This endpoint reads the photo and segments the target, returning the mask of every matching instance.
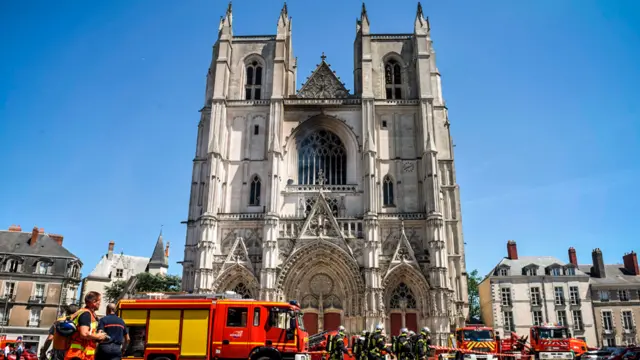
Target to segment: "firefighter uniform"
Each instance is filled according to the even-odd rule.
[[[369,351],[368,358],[370,360],[384,360],[385,358],[383,351],[393,355],[393,350],[386,346],[386,337],[382,333],[383,328],[382,325],[377,325],[375,331],[369,338],[369,343],[367,347]]]
[[[91,339],[85,339],[81,337],[79,331],[75,331],[71,336],[69,348],[65,355],[64,360],[94,360],[96,346],[96,342]],[[95,335],[98,323],[94,312],[86,308],[82,308],[77,313],[72,316],[73,321],[77,328],[81,326],[90,326],[90,334]]]
[[[413,357],[412,353],[412,349],[407,329],[404,327],[399,335],[396,339],[395,338],[393,352],[396,356],[398,360],[409,360]]]
[[[353,355],[355,359],[356,360],[366,360],[367,358],[366,343],[367,336],[367,332],[363,331],[361,335],[357,337],[357,338],[353,345]]]
[[[345,334],[345,329],[342,325],[338,329],[338,333],[331,339],[329,349],[329,360],[343,360],[343,354],[348,353],[348,349],[346,347],[344,342]]]
[[[415,355],[416,360],[423,360],[427,359],[429,351],[429,347],[431,343],[429,332],[429,330],[427,327],[423,327],[420,333],[417,338],[414,349]]]

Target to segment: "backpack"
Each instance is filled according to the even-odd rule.
[[[75,322],[71,319],[71,315],[66,317],[58,320],[55,325],[55,330],[54,337],[57,335],[64,337],[69,337],[78,330]]]

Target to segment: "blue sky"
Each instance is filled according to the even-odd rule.
[[[0,228],[19,223],[26,230],[36,225],[65,236],[65,245],[85,262],[83,273],[89,273],[112,239],[117,251],[150,257],[161,225],[172,247],[170,272],[179,274],[186,228],[179,223],[186,218],[199,108],[203,105],[205,78],[220,18],[228,3],[210,0],[171,1],[167,0],[53,1],[0,1],[0,167]],[[580,263],[589,263],[591,249],[600,246],[608,263],[620,262],[624,251],[639,250],[637,214],[640,143],[640,66],[640,2],[633,0],[599,1],[581,0],[500,0],[492,1],[425,1],[422,6],[429,17],[456,147],[457,176],[460,185],[468,268],[488,272],[506,252],[506,240],[515,238],[521,255],[554,255],[566,260],[568,246],[576,246]],[[294,0],[287,2],[293,21],[293,45],[299,59],[298,87],[311,72],[324,50],[332,67],[352,89],[353,40],[362,2],[329,0],[320,2]],[[237,0],[233,2],[235,34],[274,34],[282,1]],[[370,1],[366,2],[373,33],[413,32],[416,1]]]

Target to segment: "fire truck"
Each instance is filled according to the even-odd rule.
[[[299,305],[295,301],[285,302],[260,301],[249,299],[242,299],[237,293],[227,292],[223,294],[141,294],[128,299],[121,299],[118,303],[118,313],[128,327],[131,340],[125,351],[125,357],[152,360],[209,359],[289,360],[309,360],[308,350],[308,334],[305,330]]]
[[[531,327],[529,337],[525,336],[518,338],[517,334],[513,333],[511,335],[512,350],[519,351],[523,354],[534,355],[536,359],[544,360],[555,359],[573,360],[574,359],[588,350],[587,344],[583,340],[572,338],[569,329],[565,326],[557,324],[541,324],[543,325]],[[526,344],[529,339],[530,345]]]
[[[455,348],[464,350],[453,353],[448,353],[444,352],[437,355],[439,360],[450,358],[469,360],[494,360],[497,348],[495,334],[493,328],[482,325],[468,324],[466,326],[456,329],[453,335],[453,341],[450,342],[449,347]]]

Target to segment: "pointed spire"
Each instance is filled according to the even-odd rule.
[[[281,8],[281,11],[278,20],[278,27],[284,27],[289,23],[288,8],[285,0],[282,10]]]
[[[285,17],[286,18],[288,18],[288,9],[286,1],[285,1],[283,5],[283,7],[281,11],[281,15]]]
[[[157,240],[155,247],[149,262],[149,265],[153,265],[162,267],[167,265],[165,254],[165,248],[163,242],[162,228]]]
[[[327,58],[323,50],[321,57],[322,62],[326,62],[326,58]]]
[[[219,31],[229,35],[232,34],[232,6],[231,1],[230,1],[224,17],[222,18]]]
[[[425,19],[423,11],[423,9],[420,2],[418,2],[416,17],[414,25],[414,32],[418,34],[422,34],[427,33],[430,29],[428,19]]]
[[[360,29],[363,33],[368,34],[369,32],[369,28],[370,24],[367,13],[366,7],[364,2],[363,1],[362,6],[360,20]]]
[[[428,133],[427,136],[426,144],[426,148],[427,152],[432,153],[437,153],[437,150],[434,142],[432,137],[430,133]]]
[[[417,16],[420,17],[424,17],[423,12],[423,10],[420,2],[418,2],[417,7]]]

